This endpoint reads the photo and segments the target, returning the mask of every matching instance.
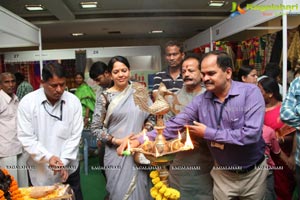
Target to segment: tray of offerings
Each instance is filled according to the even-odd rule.
[[[72,189],[71,188],[68,184],[56,184],[52,186],[38,186],[19,188],[20,192],[21,191],[24,200],[71,200],[75,200],[74,194]]]

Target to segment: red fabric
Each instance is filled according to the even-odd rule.
[[[293,192],[296,185],[295,179],[294,176],[293,171],[289,169],[287,165],[280,159],[278,155],[271,153],[272,158],[274,162],[278,169],[274,170],[274,174],[275,190],[277,198],[277,200],[292,200]],[[280,119],[280,112],[281,104],[278,105],[272,109],[266,111],[264,121],[265,119],[264,124],[276,130],[282,127],[284,124]],[[293,135],[291,134],[284,137],[284,141],[280,141],[280,146],[281,150],[289,156],[291,151],[293,140]],[[277,167],[281,167],[280,169]]]
[[[280,128],[285,124],[281,121],[280,116],[280,112],[281,104],[278,104],[277,106],[273,108],[266,111],[264,119],[264,124],[270,127],[276,131],[276,130]]]
[[[272,155],[273,161],[275,162],[276,166],[282,166],[282,169],[280,169],[274,170],[274,174],[275,190],[277,196],[277,200],[292,200],[293,192],[296,185],[296,183],[293,171],[289,169],[287,165],[277,156],[273,154]],[[289,156],[291,151],[289,147],[292,147],[292,138],[290,139],[286,138],[290,136],[290,135],[285,137],[284,143],[280,143],[281,148],[283,152],[284,152]]]
[[[34,89],[35,90],[39,88],[40,88],[41,75],[40,71],[40,67],[39,62],[35,62],[33,67],[34,71],[33,69],[34,73],[32,74],[34,75],[31,83]]]

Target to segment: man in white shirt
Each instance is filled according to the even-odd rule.
[[[28,163],[33,169],[29,169],[29,174],[32,185],[37,186],[44,185],[51,185],[58,182],[62,182],[70,184],[75,194],[76,200],[82,200],[82,196],[80,184],[80,168],[78,158],[79,144],[83,128],[82,109],[81,104],[77,97],[65,90],[66,84],[66,75],[62,66],[57,63],[49,63],[43,67],[42,74],[42,85],[43,87],[25,96],[20,102],[17,115],[18,119],[18,137],[24,148],[30,155]]]
[[[6,168],[10,173],[18,182],[18,186],[28,186],[28,183],[26,167],[26,155],[22,153],[22,145],[17,137],[17,130],[16,115],[18,104],[19,103],[18,98],[14,93],[16,86],[16,81],[15,76],[9,72],[5,72],[0,74],[0,92],[0,155],[0,168]]]

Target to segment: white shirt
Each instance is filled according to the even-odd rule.
[[[21,153],[22,151],[22,146],[20,142],[17,137],[17,128],[16,119],[17,115],[16,114],[19,101],[18,100],[17,96],[13,93],[13,97],[9,96],[7,93],[2,90],[0,90],[0,158],[3,157],[7,157],[16,155]]]
[[[69,172],[69,175],[77,169],[79,163],[77,157],[78,156],[79,144],[83,127],[82,110],[81,103],[75,95],[65,91],[59,101],[53,106],[47,101],[43,87],[22,98],[18,110],[18,137],[25,149],[31,156],[28,161],[29,168],[33,168],[29,170],[31,181],[33,185],[51,185],[57,182],[61,182],[59,175],[53,175],[53,171],[48,168],[50,158],[54,155],[59,157],[67,168]],[[62,115],[62,120],[56,119],[61,117]]]

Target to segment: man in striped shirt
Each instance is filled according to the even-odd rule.
[[[184,57],[184,54],[182,45],[176,41],[168,41],[165,47],[165,58],[168,65],[167,69],[164,70],[160,72],[157,72],[154,77],[153,96],[156,97],[156,93],[158,90],[159,84],[162,82],[166,85],[167,89],[174,93],[178,91],[182,88],[183,84],[182,76],[181,71],[181,67],[182,61]]]

